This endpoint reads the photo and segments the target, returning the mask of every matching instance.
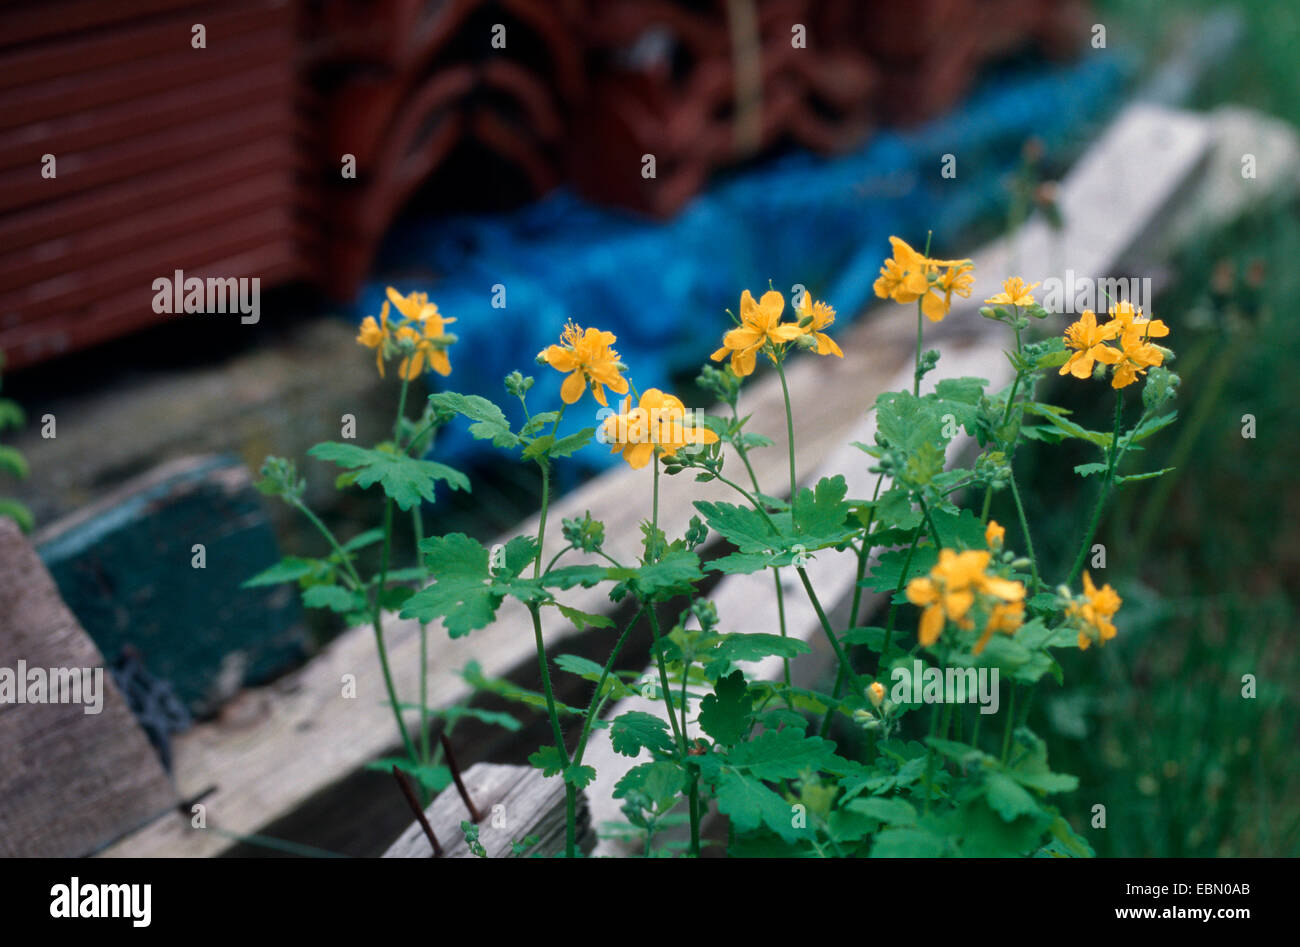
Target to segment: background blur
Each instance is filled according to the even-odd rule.
[[[251,494],[251,476],[268,452],[299,458],[351,413],[361,429],[387,423],[392,395],[352,340],[360,316],[377,313],[385,286],[424,291],[457,321],[451,386],[494,397],[506,372],[528,365],[571,316],[615,331],[638,373],[688,392],[742,287],[806,285],[849,322],[869,308],[871,284],[892,232],[958,257],[1051,206],[1050,184],[1157,75],[1167,104],[1204,111],[1230,105],[1300,124],[1300,10],[1284,0],[1156,5],[1135,0],[920,0],[908,4],[838,0],[290,0],[64,2],[0,10],[0,331],[4,392],[26,411],[27,425],[3,438],[26,457],[31,476],[0,482],[33,515],[32,539],[69,605],[109,661],[164,759],[173,734],[217,712],[244,686],[276,678],[341,630],[280,592],[237,588],[283,550],[314,548],[303,526]],[[1300,542],[1288,527],[1300,505],[1294,361],[1299,357],[1297,167],[1291,153],[1287,188],[1226,224],[1201,229],[1161,254],[1155,313],[1175,329],[1181,422],[1150,442],[1147,469],[1176,466],[1176,474],[1126,491],[1103,525],[1110,579],[1126,601],[1120,638],[1067,664],[1068,696],[1045,695],[1032,709],[1039,732],[1053,733],[1054,768],[1081,776],[1066,813],[1085,824],[1093,798],[1108,798],[1110,831],[1092,836],[1100,855],[1294,855],[1300,852],[1300,653],[1295,638]],[[474,496],[439,496],[438,530],[492,538],[536,510],[536,478],[452,430],[437,451],[474,475]],[[1039,553],[1063,573],[1089,486],[1056,454],[1048,462],[1028,447],[1020,464]],[[151,282],[178,269],[188,276],[259,277],[263,295],[257,325],[230,314],[157,315]],[[374,519],[373,497],[334,494],[328,465],[305,461],[311,500],[345,534]],[[186,552],[197,528],[218,534],[205,576],[167,574],[153,563]],[[1064,384],[1048,396],[1075,409],[1084,427],[1106,428],[1105,409]],[[593,451],[561,472],[568,489],[598,475],[609,459]],[[1261,678],[1255,701],[1222,684],[1248,672]],[[961,155],[956,180],[935,174],[944,153]],[[537,398],[555,395],[560,379],[539,372]],[[1255,415],[1256,439],[1241,438],[1242,415]],[[57,419],[58,437],[41,436],[46,416]]]

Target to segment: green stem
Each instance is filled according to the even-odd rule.
[[[813,606],[823,630],[837,658],[841,669],[852,682],[858,684],[858,676],[853,669],[846,653],[837,637],[808,577],[806,570],[802,567],[796,567],[796,571],[800,578],[810,602]]]
[[[420,721],[421,749],[422,759],[425,763],[429,762],[431,754],[431,738],[429,720],[427,695],[428,689],[428,624],[420,621],[420,678],[419,687],[421,711]],[[423,570],[423,559],[418,550],[423,539],[421,507],[417,503],[412,510],[412,524],[417,553],[417,559]],[[427,579],[427,570],[423,571]]]
[[[1013,499],[1016,507],[1019,523],[1026,542],[1026,549],[1030,562],[1031,575],[1035,591],[1039,588],[1041,584],[1038,573],[1037,561],[1027,520],[1014,472],[1007,468],[1010,474],[1009,479]]]
[[[898,583],[890,599],[890,608],[887,616],[885,637],[883,642],[881,654],[877,669],[877,675],[890,648],[895,624],[898,604],[896,600],[906,583],[908,574],[922,532],[919,524],[914,531],[913,537],[908,551]]]
[[[1072,587],[1081,573],[1088,550],[1099,524],[1104,505],[1109,493],[1114,473],[1120,457],[1124,451],[1120,447],[1120,434],[1124,397],[1123,388],[1117,392],[1113,434],[1109,448],[1107,469],[1091,516],[1076,558],[1065,584]]]
[[[580,764],[597,714],[605,682],[611,673],[614,664],[635,625],[645,610],[643,605],[629,622],[613,648],[599,678],[585,717],[579,740],[572,758],[575,764]]]
[[[790,494],[790,502],[793,522],[793,510],[797,493],[797,482],[795,451],[794,429],[791,403],[787,381],[781,361],[777,360],[777,367],[778,376],[781,382],[786,420],[788,444]]]
[[[873,505],[864,528],[862,544],[858,552],[857,570],[849,620],[849,629],[857,628],[863,588],[862,584],[873,547],[870,541],[870,534],[874,519],[875,509]],[[842,667],[838,668],[832,696],[838,700],[842,693],[846,678]],[[835,708],[830,706],[825,713],[819,733],[824,738],[829,732]],[[873,503],[878,499],[884,475],[883,473],[878,476],[872,499]]]
[[[917,322],[916,345],[914,373],[914,397],[919,397],[919,388],[921,377],[921,353],[923,342],[923,324],[922,299],[917,300]]]
[[[379,598],[377,594],[372,614],[374,618],[373,625],[379,657],[387,694],[402,741],[408,756],[414,763],[419,759],[414,745],[404,723],[392,676],[383,635],[381,616],[381,610],[378,606]],[[330,530],[308,507],[299,500],[290,500],[291,504],[301,511],[312,524],[327,540],[358,587],[365,588],[350,559]]]
[[[779,567],[772,567],[780,635],[784,638],[788,636],[784,599],[784,592]],[[761,493],[761,489],[754,469],[747,455],[747,451],[741,444],[735,444],[735,448],[743,463],[749,475],[755,494]],[[791,684],[790,658],[783,656],[783,678],[788,694]],[[732,405],[733,424],[739,421],[738,416],[734,405]]]
[[[1015,708],[1019,685],[1012,685],[1006,722],[1004,726],[1004,731],[1000,758],[1002,763],[1006,763],[1009,753],[1011,737],[1015,714]]]

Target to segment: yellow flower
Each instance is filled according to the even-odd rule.
[[[417,378],[428,368],[444,376],[450,374],[451,367],[446,349],[444,323],[455,320],[445,319],[435,314],[427,314],[419,329],[409,324],[398,329],[396,335],[396,341],[413,345],[413,351],[403,358],[399,366],[399,377],[409,381]]]
[[[391,333],[388,319],[389,313],[389,304],[386,300],[382,305],[380,318],[377,322],[374,317],[368,316],[362,321],[356,341],[362,345],[376,350],[376,364],[381,377],[384,377],[384,345],[391,337]]]
[[[1005,533],[1005,528],[1000,525],[994,520],[990,520],[986,527],[985,534],[986,544],[991,548],[1001,548],[1004,541]]]
[[[932,321],[941,321],[951,309],[953,292],[962,297],[969,297],[973,289],[974,277],[969,261],[930,261],[933,265],[946,267],[944,273],[931,283],[929,291],[922,297],[921,311]]]
[[[622,376],[618,353],[611,347],[616,340],[615,334],[593,328],[584,329],[569,321],[564,330],[559,345],[552,344],[540,356],[552,367],[563,373],[569,373],[561,388],[561,396],[566,405],[576,403],[589,385],[597,402],[603,406],[608,406],[604,386],[618,394],[625,394],[628,389],[627,381]]]
[[[900,238],[893,236],[889,238],[893,251],[892,258],[888,258],[883,262],[878,279],[874,283],[874,291],[878,297],[891,299],[900,303],[915,302],[928,288],[927,262],[925,257]]]
[[[1163,363],[1164,354],[1157,346],[1150,343],[1148,339],[1168,336],[1170,329],[1160,320],[1154,320],[1144,317],[1140,308],[1135,308],[1129,301],[1121,301],[1111,308],[1112,323],[1118,333],[1120,357],[1117,362],[1112,380],[1112,388],[1119,389],[1134,383],[1146,369]]]
[[[817,343],[815,351],[820,355],[832,354],[842,358],[843,354],[840,348],[823,330],[833,324],[835,319],[835,310],[824,302],[814,302],[809,292],[805,291],[802,296],[799,311],[799,323],[800,331],[813,337]]]
[[[932,321],[941,321],[950,309],[953,293],[969,298],[974,282],[971,260],[942,260],[927,258],[898,237],[890,236],[893,257],[885,260],[873,288],[877,296],[905,304],[921,299],[922,312]],[[938,270],[945,271],[932,280],[931,276]]]
[[[878,681],[872,683],[867,690],[867,696],[874,707],[879,708],[884,700],[886,692],[885,687]]]
[[[1149,367],[1162,365],[1164,354],[1157,346],[1146,341],[1139,327],[1133,326],[1123,331],[1120,336],[1119,360],[1117,361],[1112,382],[1112,388],[1120,389],[1136,381]]]
[[[919,641],[924,647],[933,644],[941,636],[946,620],[952,620],[964,631],[975,627],[969,613],[979,594],[1008,604],[1023,601],[1025,590],[1023,584],[988,574],[987,569],[991,557],[988,551],[974,550],[959,552],[949,549],[941,549],[939,559],[928,576],[914,578],[907,584],[906,593],[910,602],[924,608],[918,632]],[[1006,623],[1010,617],[1000,614],[999,621]],[[996,601],[991,607],[996,609]]]
[[[722,347],[712,353],[711,360],[720,361],[730,355],[732,368],[737,376],[744,377],[754,372],[757,351],[770,342],[773,346],[796,339],[803,332],[795,323],[780,324],[780,318],[784,308],[784,298],[778,291],[768,290],[757,303],[746,289],[740,299],[740,325],[725,334]]]
[[[413,292],[406,296],[401,295],[392,287],[387,287],[386,294],[388,299],[403,317],[408,320],[422,322],[430,315],[437,315],[437,306],[428,302],[427,294],[419,292]]]
[[[1031,291],[1041,284],[1037,282],[1027,286],[1021,277],[1010,277],[1003,283],[1003,292],[984,300],[985,304],[998,305],[1010,305],[1021,307],[1034,305],[1035,300]]]
[[[1109,309],[1112,320],[1119,326],[1119,333],[1135,331],[1144,338],[1158,338],[1168,336],[1169,328],[1160,320],[1153,320],[1143,316],[1141,308],[1135,308],[1128,300],[1122,300]]]
[[[1123,601],[1108,583],[1099,590],[1094,586],[1089,573],[1084,571],[1084,602],[1072,602],[1067,608],[1067,614],[1078,619],[1084,625],[1079,632],[1078,642],[1080,649],[1086,650],[1092,642],[1092,631],[1096,632],[1098,643],[1102,644],[1116,636],[1117,629],[1110,619],[1120,608]]]
[[[1061,368],[1059,374],[1071,374],[1078,379],[1086,379],[1091,376],[1096,361],[1114,365],[1121,357],[1119,350],[1107,345],[1107,341],[1114,339],[1120,328],[1114,320],[1099,327],[1093,310],[1085,310],[1078,321],[1068,327],[1065,336],[1065,345],[1076,350]]]
[[[674,396],[653,388],[643,392],[638,407],[632,408],[630,396],[624,399],[621,412],[605,418],[603,425],[604,441],[612,445],[611,453],[620,453],[633,469],[641,469],[649,463],[657,447],[662,455],[671,457],[688,444],[706,444],[718,441],[718,434],[708,429],[691,423],[684,404]]]
[[[981,654],[994,633],[998,632],[1010,635],[1014,635],[1023,622],[1024,606],[1022,600],[1013,602],[999,602],[993,605],[991,610],[983,633],[972,649],[974,655]]]

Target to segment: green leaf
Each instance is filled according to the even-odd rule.
[[[1044,417],[1057,429],[1067,436],[1087,441],[1103,449],[1109,447],[1111,440],[1111,434],[1087,430],[1076,423],[1065,418],[1063,409],[1054,406],[1036,402],[1027,402],[1023,405],[1026,410]]]
[[[1121,437],[1121,443],[1126,442],[1130,444],[1143,440],[1172,424],[1177,418],[1178,412],[1174,411],[1145,422]]]
[[[907,801],[900,798],[869,797],[851,800],[846,807],[888,825],[907,826],[916,826],[918,819],[915,808]]]
[[[912,556],[911,563],[904,578],[903,570],[908,558],[908,549],[899,548],[882,554],[871,574],[865,581],[866,586],[882,593],[893,593],[896,588],[904,587],[911,579],[928,573],[938,561],[938,549],[931,545],[917,546]]]
[[[1005,771],[1007,775],[1022,785],[1050,794],[1074,791],[1078,785],[1078,779],[1074,775],[1051,773],[1047,760],[1047,748],[1045,742],[1025,727],[1018,727],[1014,734],[1017,743],[1027,748],[1027,752],[1022,753],[1015,766]]]
[[[719,810],[728,816],[737,830],[744,832],[756,829],[762,824],[789,843],[810,835],[810,829],[795,829],[793,805],[759,781],[732,770],[724,770],[720,777],[716,797]]]
[[[288,556],[242,583],[240,588],[250,588],[274,585],[297,580],[317,572],[322,566],[319,560]]]
[[[794,501],[793,519],[796,529],[795,538],[808,537],[818,544],[837,541],[848,536],[854,530],[846,524],[853,508],[852,504],[844,502],[847,491],[846,479],[841,474],[831,478],[821,478],[813,490],[804,488],[799,491]]]
[[[563,773],[564,781],[574,786],[576,790],[581,790],[595,780],[597,773],[593,766],[585,765],[570,765]]]
[[[387,757],[367,763],[364,768],[371,771],[376,771],[388,774],[395,767],[400,771],[410,776],[432,793],[438,793],[452,782],[451,770],[445,765],[418,764],[405,757]]]
[[[879,497],[875,505],[877,521],[892,527],[897,527],[910,530],[920,525],[924,517],[920,509],[914,509],[911,491],[901,485],[893,486]]]
[[[947,840],[925,828],[898,827],[886,829],[877,835],[871,853],[872,858],[932,858],[941,857],[947,854]]]
[[[704,697],[700,704],[698,720],[702,729],[717,742],[726,745],[739,743],[746,734],[753,706],[753,700],[742,672],[737,671],[717,681],[714,693]]]
[[[1105,474],[1109,468],[1109,464],[1094,462],[1078,465],[1074,467],[1074,472],[1082,477],[1086,477],[1101,474]]]
[[[544,776],[549,777],[562,774],[567,764],[563,756],[555,745],[544,745],[529,756],[527,761],[534,767],[542,770]]]
[[[811,647],[801,640],[767,633],[736,633],[723,636],[722,641],[710,656],[717,660],[731,663],[757,661],[770,656],[778,656],[788,658],[811,652]]]
[[[9,498],[0,498],[0,517],[8,517],[14,520],[24,533],[29,533],[34,525],[34,518],[26,506],[17,500]]]
[[[0,470],[18,479],[25,479],[29,473],[29,468],[26,460],[20,451],[7,445],[0,445]]]
[[[668,723],[655,715],[641,711],[629,711],[614,719],[610,733],[611,742],[614,750],[624,756],[635,757],[645,748],[653,753],[671,754],[675,748],[668,731]]]
[[[799,731],[787,728],[777,731],[768,729],[751,741],[734,746],[727,757],[727,765],[733,768],[745,770],[755,777],[770,780],[793,778],[807,771],[815,771],[831,763],[836,746],[834,742],[818,737],[810,737]]]
[[[7,427],[17,429],[22,427],[25,423],[25,414],[20,405],[10,399],[0,397],[0,431]]]
[[[435,582],[415,592],[405,604],[400,616],[427,623],[440,618],[451,637],[459,637],[491,623],[504,597],[508,594],[525,601],[542,601],[548,595],[539,584],[510,576],[493,578],[489,573],[489,552],[477,541],[461,533],[425,539],[420,546],[426,566]],[[507,570],[512,563],[507,553]]]
[[[359,591],[348,589],[339,585],[313,585],[302,592],[304,606],[311,608],[322,608],[344,614],[361,611],[366,608],[366,599]]]
[[[327,442],[313,446],[307,453],[313,456],[352,470],[358,486],[366,488],[378,482],[386,494],[394,500],[402,510],[409,510],[422,499],[432,503],[435,498],[435,484],[439,481],[447,482],[453,489],[470,490],[470,485],[467,477],[462,473],[437,462],[414,459],[403,454],[333,442]]]
[[[865,646],[871,650],[879,652],[883,649],[886,629],[879,627],[860,627],[850,629],[840,636],[841,642],[846,645],[858,645]]]
[[[705,518],[709,528],[746,553],[764,553],[781,545],[782,539],[759,511],[753,508],[725,502],[695,501],[694,506]]]
[[[682,549],[672,549],[659,561],[629,571],[628,583],[639,598],[645,601],[671,597],[689,592],[692,583],[702,580],[705,576],[701,570],[699,557],[693,552]],[[621,570],[610,570],[611,575]]]
[[[596,429],[590,427],[558,439],[551,435],[539,437],[526,447],[522,455],[526,459],[535,459],[539,457],[568,457],[592,441]]]
[[[1004,774],[996,772],[988,772],[984,782],[987,800],[991,808],[1005,821],[1010,822],[1023,815],[1035,814],[1041,811],[1035,799],[1018,783]]]
[[[639,795],[647,804],[645,808],[655,807],[661,811],[669,810],[686,788],[686,773],[683,767],[675,761],[658,760],[633,767],[617,782],[612,797],[633,799]]]
[[[631,574],[633,570],[626,570],[616,575],[614,570],[608,567],[589,565],[578,565],[553,569],[542,576],[541,584],[566,590],[579,585],[586,588],[590,588],[608,579],[624,577]]]
[[[519,445],[520,440],[511,430],[505,415],[497,405],[487,399],[474,395],[464,395],[453,392],[444,392],[431,395],[428,400],[438,411],[451,414],[458,414],[474,422],[469,427],[469,433],[476,439],[490,439],[496,447],[509,448]]]
[[[1157,478],[1167,473],[1174,471],[1176,468],[1171,467],[1139,474],[1115,476],[1116,483],[1123,483],[1153,479]]]
[[[936,545],[961,550],[979,550],[987,548],[985,536],[985,526],[972,510],[964,509],[955,514],[945,510],[933,509],[930,515],[934,529],[938,535],[933,538]]]
[[[556,602],[555,605],[561,614],[577,629],[613,627],[614,623],[611,619],[605,616],[585,612],[579,609],[567,606]]]
[[[383,536],[383,528],[374,528],[365,531],[355,536],[341,546],[344,552],[350,553],[369,546],[382,540]],[[332,558],[337,558],[335,554]]]

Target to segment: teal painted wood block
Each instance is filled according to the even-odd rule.
[[[241,590],[241,582],[279,559],[277,544],[261,496],[253,488],[250,473],[238,459],[225,455],[181,459],[141,476],[85,510],[51,525],[36,536],[39,552],[66,602],[111,664],[128,648],[136,649],[150,674],[171,684],[182,701],[197,715],[210,713],[244,684],[263,682],[305,657],[300,608],[294,586]]]

